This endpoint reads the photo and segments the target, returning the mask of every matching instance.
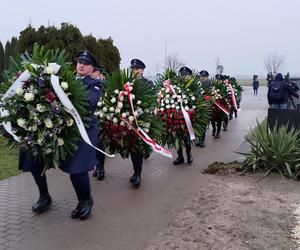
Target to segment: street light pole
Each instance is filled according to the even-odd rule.
[[[171,41],[166,40],[164,41],[165,43],[165,61],[167,57],[167,43],[171,43]]]

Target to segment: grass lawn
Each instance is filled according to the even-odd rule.
[[[253,80],[254,79],[237,79],[238,83],[243,86],[252,86]],[[264,79],[258,79],[260,84],[260,86],[267,86],[267,81]]]
[[[20,171],[18,169],[18,153],[17,149],[11,149],[7,146],[7,142],[4,138],[0,138],[0,180],[13,176],[18,175]]]

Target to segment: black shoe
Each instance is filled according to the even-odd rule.
[[[80,219],[83,220],[87,219],[90,215],[92,210],[93,203],[93,199],[91,197],[87,199],[82,201],[80,206],[79,215]]]
[[[182,156],[178,156],[177,158],[173,163],[173,165],[178,165],[184,163],[184,157]]]
[[[194,161],[193,160],[192,154],[187,154],[187,160],[188,164],[190,164]]]
[[[225,127],[224,126],[223,131],[227,131],[227,127]]]
[[[132,177],[130,178],[130,182],[134,188],[138,188],[140,186],[141,182],[141,174],[134,173]]]
[[[42,213],[48,210],[52,202],[52,200],[49,194],[47,194],[40,196],[40,197],[38,201],[35,205],[32,206],[32,211],[36,213]]]
[[[81,202],[79,202],[76,208],[75,207],[75,211],[74,209],[71,214],[71,218],[76,219],[74,218],[79,218],[80,217],[80,213],[82,204],[82,200]]]
[[[105,177],[105,171],[103,165],[102,167],[98,166],[97,165],[96,174],[97,180],[102,181]]]
[[[215,132],[213,130],[212,135],[213,136],[215,136]]]
[[[150,156],[151,154],[150,153],[146,153],[144,156],[144,160],[145,158],[147,160]]]
[[[235,113],[235,118],[237,118],[237,113]]]
[[[229,119],[230,120],[234,119],[233,118],[232,114],[230,114]]]
[[[202,148],[206,147],[205,146],[205,141],[199,141],[198,145],[196,145]]]
[[[220,138],[220,134],[218,132],[215,136],[215,138]]]

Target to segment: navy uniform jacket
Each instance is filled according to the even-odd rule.
[[[154,83],[150,80],[149,80],[146,78],[143,77],[141,78],[143,83],[147,86],[150,87],[154,87]]]
[[[78,148],[74,155],[69,157],[66,161],[61,162],[60,167],[63,171],[72,174],[87,172],[92,170],[97,163],[96,154],[96,150],[87,144],[81,139],[77,143]],[[102,93],[102,81],[94,79],[86,75],[81,81],[87,86],[88,92],[89,107],[91,112],[91,120],[89,126],[86,130],[91,141],[93,145],[97,145],[98,123],[95,115],[94,114],[96,107]],[[24,171],[31,171],[32,168],[37,168],[41,169],[45,167],[40,165],[36,161],[31,158],[29,158],[24,150],[20,150],[19,159],[19,168]]]

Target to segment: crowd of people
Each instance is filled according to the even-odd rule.
[[[93,170],[93,175],[97,180],[102,181],[105,177],[105,155],[89,145],[81,139],[77,144],[77,149],[75,153],[64,161],[60,163],[60,168],[70,175],[70,179],[78,199],[78,204],[71,214],[71,218],[79,218],[83,220],[87,219],[91,213],[93,205],[93,199],[91,195],[91,188],[89,172]],[[81,80],[86,87],[88,92],[89,110],[92,111],[89,118],[89,123],[86,129],[89,138],[93,145],[103,149],[103,146],[98,136],[99,130],[99,124],[95,115],[95,111],[100,98],[103,94],[103,85],[107,75],[104,69],[100,67],[94,56],[88,51],[80,51],[76,56],[76,70],[77,74],[76,79]],[[43,213],[51,206],[52,200],[48,190],[47,178],[44,169],[43,162],[38,161],[31,156],[24,150],[20,148],[19,161],[19,168],[24,171],[30,171],[38,188],[40,196],[37,202],[33,205],[32,210],[36,213]],[[228,127],[228,121],[233,118],[233,113],[236,119],[240,100],[235,100],[234,91],[229,82],[224,76],[219,74],[212,78],[222,85],[224,81],[226,94],[232,105],[227,101],[229,107],[224,107],[216,101],[212,105],[212,109],[210,121],[213,129],[212,136],[217,139],[220,138],[222,127],[225,132]],[[150,157],[150,155],[132,152],[130,154],[133,167],[133,174],[129,180],[131,184],[134,188],[138,188],[141,183],[141,175],[144,160]],[[130,65],[131,73],[136,79],[140,79],[140,83],[150,88],[154,88],[156,84],[144,77],[144,70],[146,66],[140,59],[132,59]],[[203,91],[213,91],[219,96],[218,90],[216,90],[213,81],[209,79],[209,73],[205,70],[201,70],[196,76],[198,84],[202,87]],[[184,163],[183,147],[185,147],[187,163],[190,164],[194,161],[191,153],[192,139],[189,142],[179,146],[177,150],[177,157],[173,162],[174,166]],[[191,79],[194,73],[191,69],[185,66],[180,69],[178,74],[185,79]],[[199,138],[196,138],[195,143],[197,147],[205,147],[205,142],[206,132],[204,131]]]

